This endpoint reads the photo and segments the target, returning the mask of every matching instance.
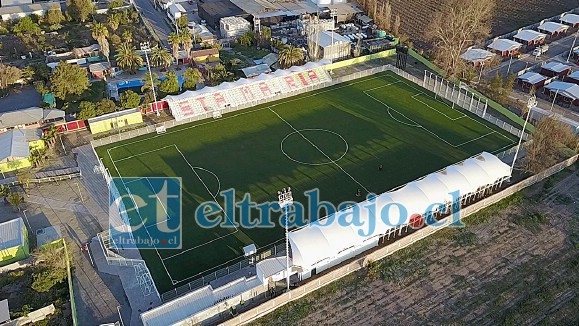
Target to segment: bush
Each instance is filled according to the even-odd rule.
[[[114,9],[120,7],[122,7],[124,5],[124,1],[122,0],[111,0],[108,5],[108,9]]]
[[[120,96],[119,101],[120,107],[124,109],[128,109],[135,108],[139,106],[141,101],[141,97],[136,93],[133,91],[129,90],[127,91],[126,91]]]
[[[86,101],[82,101],[79,106],[80,113],[79,111],[77,118],[81,120],[88,120],[88,119],[96,117],[98,115],[97,112],[96,107],[93,103]]]
[[[33,281],[31,286],[34,291],[39,292],[47,292],[51,290],[56,284],[61,283],[66,279],[67,275],[66,270],[62,269],[49,269],[33,274]]]
[[[97,111],[101,112],[104,114],[111,113],[116,111],[116,104],[112,100],[105,98],[104,98],[97,102],[96,105]]]

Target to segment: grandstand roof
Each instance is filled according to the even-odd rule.
[[[547,35],[533,30],[521,30],[513,37],[516,39],[522,40],[528,42],[533,41],[537,41],[546,38]]]
[[[191,91],[187,91],[178,95],[169,95],[164,98],[164,100],[173,101],[178,101],[183,100],[201,95],[223,90],[235,88],[252,82],[272,79],[283,76],[290,75],[288,74],[304,71],[323,66],[325,62],[309,62],[302,66],[294,66],[290,68],[281,70],[281,69],[269,74],[263,74],[250,80],[245,78],[242,78],[233,82],[224,82],[217,86],[213,87],[205,87],[199,90]]]
[[[325,219],[311,223],[306,227],[290,232],[289,239],[292,250],[293,264],[308,270],[314,268],[318,263],[336,258],[340,252],[363,246],[365,241],[383,234],[394,226],[408,224],[410,217],[416,214],[423,215],[429,210],[435,210],[431,205],[439,203],[444,204],[452,201],[452,197],[449,192],[458,191],[461,196],[476,192],[481,188],[491,185],[510,176],[510,167],[495,156],[489,153],[484,152],[478,155],[429,175],[419,180],[410,183],[394,191],[388,192],[334,214]],[[338,224],[339,216],[350,214],[355,210],[359,212],[359,219],[366,224],[361,226],[343,226]],[[391,223],[382,222],[383,215],[381,211],[386,205],[394,202],[402,205],[407,211],[406,216],[400,216],[400,210],[391,204],[388,216]],[[363,237],[361,232],[368,232],[368,223],[372,217],[375,223],[375,231]],[[375,207],[370,215],[369,207]],[[370,205],[372,200],[375,200],[375,205]]]
[[[569,26],[560,23],[552,22],[546,22],[537,27],[538,30],[547,32],[552,34],[555,33],[560,33],[565,31],[568,30]]]
[[[575,14],[567,14],[560,18],[560,20],[561,22],[573,25],[579,24],[579,15]]]

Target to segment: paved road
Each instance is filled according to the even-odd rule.
[[[168,47],[167,37],[173,31],[170,26],[166,23],[165,18],[167,17],[165,12],[162,8],[156,9],[153,4],[152,0],[133,0],[134,5],[136,6],[143,16],[144,18],[148,20],[158,36],[160,40],[163,45]]]
[[[486,73],[487,77],[493,77],[498,71],[501,76],[506,76],[508,72],[512,74],[532,66],[540,64],[545,61],[555,59],[559,61],[566,62],[567,57],[566,55],[571,48],[575,39],[575,35],[569,35],[569,36],[553,42],[549,44],[549,49],[546,54],[536,58],[529,53],[524,55],[519,59],[513,59],[509,66],[509,60],[502,62],[500,66],[490,70]],[[579,39],[576,45],[574,46],[579,46]]]

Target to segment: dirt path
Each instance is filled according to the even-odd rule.
[[[573,167],[519,194],[511,206],[491,214],[485,219],[474,217],[464,230],[444,230],[408,249],[386,259],[373,273],[364,272],[339,281],[260,320],[256,324],[279,325],[422,325],[426,324],[481,325],[497,325],[548,324],[579,325],[579,248],[575,248],[570,239],[579,237],[579,173]]]

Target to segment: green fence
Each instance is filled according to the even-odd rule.
[[[72,277],[70,261],[69,255],[65,239],[61,239],[63,246],[65,250],[66,259],[67,267],[67,273],[69,292],[70,299],[71,305],[71,310],[73,322],[73,326],[77,326],[78,325],[78,321],[76,309],[75,299],[74,295]]]
[[[472,87],[468,87],[468,90],[476,95],[483,101],[488,101],[488,106],[496,111],[517,125],[521,127],[525,124],[523,119],[495,101],[485,96],[481,93]],[[445,77],[446,73],[440,68],[413,50],[409,48],[409,54],[415,59],[423,64],[429,69],[441,76]],[[530,124],[527,124],[526,131],[533,131],[534,127]],[[457,83],[457,80],[452,80],[452,82]]]

